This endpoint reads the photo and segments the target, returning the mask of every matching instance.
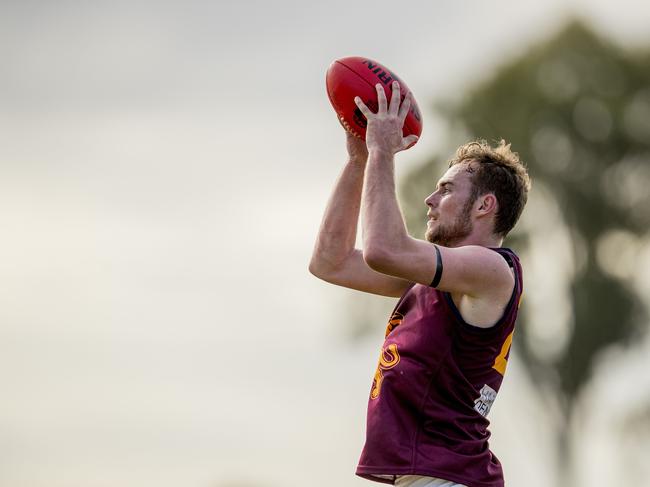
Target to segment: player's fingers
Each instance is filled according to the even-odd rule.
[[[397,115],[398,113],[400,102],[400,86],[397,81],[393,81],[392,86],[392,93],[391,100],[389,108],[389,113],[393,115]]]
[[[373,114],[369,108],[365,105],[361,98],[357,96],[357,97],[354,98],[355,103],[364,116],[368,119],[370,119],[370,118]]]
[[[376,86],[378,101],[378,113],[386,113],[387,111],[387,101],[386,97],[385,92],[382,85],[379,83],[377,83]]]
[[[410,93],[408,94],[407,94],[399,110],[399,118],[402,123],[403,124],[407,116],[411,106],[411,97]]]

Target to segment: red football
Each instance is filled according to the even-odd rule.
[[[405,83],[392,71],[375,61],[362,57],[346,57],[334,61],[327,70],[326,77],[326,86],[329,99],[345,129],[354,135],[365,140],[367,121],[353,100],[355,96],[359,96],[362,100],[373,112],[377,112],[378,106],[377,94],[375,84],[382,83],[389,104],[392,96],[392,80],[398,80],[400,87],[401,102],[410,91]],[[422,131],[422,118],[417,103],[411,95],[411,107],[404,124],[403,131],[403,137],[413,134],[420,136]]]

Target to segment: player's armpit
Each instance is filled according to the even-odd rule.
[[[466,246],[454,248],[438,246],[441,255],[442,271],[439,282],[436,288],[444,291],[478,297],[488,294],[510,294],[514,285],[514,277],[507,263],[497,252],[481,246]],[[437,270],[437,258],[435,246],[428,242],[410,237],[396,250],[367,249],[364,253],[364,258],[369,267],[384,274],[426,285],[431,285]]]
[[[366,263],[360,250],[354,249],[346,260],[336,266],[332,266],[322,261],[312,261],[309,268],[310,272],[317,277],[333,284],[373,294],[391,297],[400,297],[413,282],[378,272],[370,268]]]

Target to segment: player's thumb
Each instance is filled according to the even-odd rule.
[[[420,138],[416,135],[410,135],[406,137],[405,137],[402,142],[402,150],[404,150],[408,149],[414,145],[419,139]]]

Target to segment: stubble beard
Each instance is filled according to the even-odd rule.
[[[461,212],[450,225],[439,224],[435,227],[426,230],[425,237],[427,241],[446,247],[454,247],[473,232],[473,225],[470,217],[472,208],[475,198],[469,197]]]

